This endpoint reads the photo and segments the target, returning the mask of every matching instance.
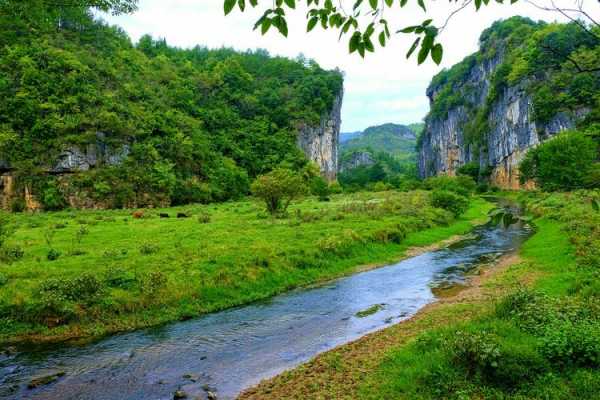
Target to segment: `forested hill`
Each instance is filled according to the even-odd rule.
[[[402,159],[406,159],[414,156],[416,140],[424,125],[417,123],[409,125],[403,125],[391,123],[374,126],[368,128],[361,132],[345,134],[342,134],[341,147],[341,152],[346,152],[350,150],[359,150],[370,149],[375,152],[385,152]],[[350,139],[344,141],[344,136],[350,136]]]
[[[520,174],[520,164],[530,149],[564,131],[578,130],[582,135],[600,140],[600,28],[574,22],[567,24],[537,22],[521,17],[514,17],[503,21],[497,21],[481,34],[479,51],[434,77],[427,92],[431,102],[431,110],[426,119],[426,127],[419,143],[419,173],[424,177],[442,173],[452,175],[465,171],[479,179],[502,187],[517,189],[525,182],[523,178],[535,178],[541,171],[531,170],[526,174]],[[589,162],[589,167],[594,171],[579,169],[579,174],[598,176],[598,164]],[[573,188],[591,184],[580,183],[567,186]]]
[[[247,192],[250,179],[283,163],[295,169],[303,168],[308,160],[297,145],[299,126],[318,126],[322,116],[330,113],[342,90],[342,76],[339,72],[322,70],[314,61],[272,57],[265,51],[236,52],[230,49],[210,50],[201,46],[185,50],[169,46],[165,41],[145,36],[135,45],[121,29],[95,20],[87,9],[48,11],[40,6],[0,2],[0,162],[5,206],[17,208],[39,204],[46,209],[60,208],[68,203],[75,206],[124,207],[218,201],[239,197]]]

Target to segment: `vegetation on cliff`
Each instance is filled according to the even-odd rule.
[[[442,72],[433,79],[428,91],[432,97],[432,107],[427,119],[430,123],[448,118],[450,111],[462,110],[467,114],[467,120],[461,128],[464,134],[464,146],[470,146],[475,160],[479,159],[479,154],[488,150],[488,136],[493,127],[500,122],[493,114],[493,108],[504,93],[511,88],[530,96],[532,100],[531,122],[535,122],[538,133],[544,140],[545,128],[555,132],[557,128],[548,126],[554,119],[562,114],[575,121],[577,130],[598,141],[597,133],[600,129],[600,31],[598,27],[575,22],[567,24],[535,22],[523,17],[514,17],[503,21],[499,21],[483,32],[480,38],[480,50],[449,69]],[[490,85],[482,102],[474,85],[481,85],[482,74],[489,74]],[[481,178],[486,178],[483,168]]]
[[[313,60],[270,57],[265,51],[238,52],[228,49],[211,50],[201,47],[185,50],[168,46],[165,41],[144,36],[135,46],[123,31],[95,20],[86,7],[55,8],[47,2],[17,5],[1,3],[0,28],[0,166],[11,169],[16,179],[16,190],[21,196],[26,186],[47,209],[62,208],[69,199],[106,207],[123,207],[178,204],[234,199],[249,192],[249,179],[283,164],[297,170],[308,162],[296,145],[298,128],[303,124],[317,124],[323,114],[329,111],[341,89],[341,73],[322,70]],[[66,150],[74,150],[70,167],[56,166]],[[56,176],[60,171],[90,169],[70,176]],[[24,205],[17,199],[13,205],[20,210]]]

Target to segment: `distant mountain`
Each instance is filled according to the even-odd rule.
[[[357,131],[355,132],[345,132],[340,133],[340,144],[343,144],[347,142],[360,136],[363,132],[361,131]]]
[[[415,158],[416,152],[416,145],[417,139],[423,129],[423,123],[418,123],[407,125],[388,123],[382,125],[370,127],[361,132],[342,133],[340,141],[341,142],[340,149],[341,154],[356,150],[364,150],[368,149],[373,152],[384,152],[396,157],[400,160],[411,160]]]

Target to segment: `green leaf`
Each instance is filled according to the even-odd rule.
[[[381,32],[380,33],[378,37],[379,41],[379,42],[382,47],[385,47],[386,41],[386,36],[384,31],[383,31]]]
[[[285,4],[289,7],[293,9],[295,9],[296,3],[295,5],[295,0],[285,0]]]
[[[269,29],[271,25],[271,19],[267,18],[265,18],[261,26],[261,34],[264,35]]]
[[[416,49],[421,40],[421,37],[418,37],[413,43],[411,47],[407,53],[406,58],[408,59]]]
[[[431,45],[429,43],[428,45],[427,36],[423,41],[421,45],[421,48],[418,54],[417,60],[419,65],[423,63],[426,60],[429,53],[431,49]]]
[[[417,0],[419,6],[425,11],[426,11],[426,9],[425,5],[424,0]]]
[[[417,29],[417,26],[411,26],[404,28],[398,31],[397,32],[397,33],[401,32],[402,33],[410,33],[416,30],[414,29]]]
[[[370,5],[373,10],[377,10],[378,8],[378,0],[369,0]]]
[[[431,51],[431,56],[434,62],[438,65],[441,63],[443,56],[443,49],[442,45],[439,43],[434,45]]]
[[[228,15],[233,9],[237,1],[238,0],[225,0],[224,3],[224,11],[225,15]]]
[[[385,0],[385,4],[389,7],[392,7],[394,0]]]
[[[476,0],[474,1],[476,9],[477,10],[479,10],[481,6],[482,2],[482,0]]]
[[[307,25],[307,32],[309,32],[314,29],[318,21],[318,17],[312,17],[309,21]]]
[[[241,11],[243,12],[245,9],[245,0],[238,0],[238,5]]]
[[[349,42],[349,52],[352,53],[358,49],[358,46],[360,42],[360,38],[361,36],[359,32],[355,32],[352,36]]]

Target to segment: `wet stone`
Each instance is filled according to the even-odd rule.
[[[173,399],[176,400],[187,399],[188,397],[187,393],[185,391],[181,390],[176,390],[173,396]]]
[[[61,371],[56,373],[47,375],[32,379],[28,384],[27,387],[30,389],[34,389],[43,386],[47,385],[56,381],[61,377],[65,376],[65,372]]]

